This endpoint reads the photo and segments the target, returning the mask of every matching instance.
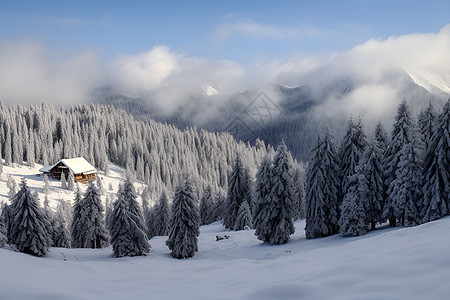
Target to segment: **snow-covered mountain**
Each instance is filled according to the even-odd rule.
[[[406,70],[407,74],[410,76],[414,83],[428,90],[429,92],[439,94],[445,93],[450,95],[450,74],[432,72],[425,70],[420,70],[414,69],[416,70]]]
[[[145,100],[114,95],[104,99],[102,103],[107,103],[123,108],[139,118],[150,118],[174,124],[180,128],[193,125],[211,131],[229,131],[238,139],[253,142],[258,138],[272,145],[277,145],[283,138],[295,158],[307,161],[311,144],[319,130],[330,126],[338,139],[343,135],[348,117],[352,115],[361,117],[366,124],[367,132],[370,136],[376,122],[381,119],[389,133],[397,104],[404,98],[409,102],[413,114],[417,114],[431,100],[438,110],[450,94],[450,77],[446,75],[408,70],[408,72],[387,73],[375,82],[365,82],[356,77],[345,77],[337,78],[321,86],[303,85],[295,87],[271,83],[255,89],[236,92],[228,96],[221,93],[210,85],[204,85],[202,95],[191,96],[187,101],[174,108],[170,114],[158,112],[156,104],[150,99]],[[264,104],[257,101],[262,92],[270,101]],[[262,116],[267,115],[273,116],[273,112],[277,117],[266,118],[264,122],[260,122]],[[241,130],[231,130],[233,126],[238,124]],[[257,119],[248,111],[252,110],[258,114]],[[269,107],[262,107],[269,103]]]

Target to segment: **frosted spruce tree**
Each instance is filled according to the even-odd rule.
[[[341,205],[341,215],[339,221],[341,236],[351,235],[356,236],[364,235],[367,231],[367,223],[366,221],[367,217],[365,209],[367,199],[365,196],[368,192],[367,181],[364,174],[361,165],[356,165],[356,173],[349,178],[349,189],[345,196]]]
[[[398,173],[397,171],[400,160],[401,151],[405,144],[411,143],[412,137],[412,129],[413,125],[409,109],[407,103],[403,100],[398,107],[397,114],[395,118],[394,128],[392,132],[392,138],[386,151],[384,157],[385,187],[387,196],[383,210],[382,219],[385,220],[389,219],[390,226],[396,227],[397,223],[396,214],[398,215],[398,209],[404,210],[404,207],[396,209],[397,213],[395,211],[395,203],[398,194],[393,194]]]
[[[366,135],[363,130],[363,126],[360,118],[356,123],[351,119],[349,119],[347,131],[344,137],[340,146],[339,152],[340,166],[341,170],[340,174],[341,178],[341,187],[340,194],[339,205],[345,195],[348,191],[350,183],[350,178],[355,172],[355,168],[363,154],[367,145],[367,139]]]
[[[166,244],[171,251],[171,255],[177,259],[192,257],[198,250],[198,240],[200,219],[199,208],[190,181],[186,179],[182,185],[176,187],[174,199],[172,205],[171,221],[169,235]]]
[[[17,184],[14,178],[9,174],[8,173],[7,186],[9,189],[8,195],[10,198],[14,197],[15,194],[16,196],[17,190]]]
[[[64,172],[62,172],[61,175],[61,188],[66,189],[67,189],[68,186],[67,185],[66,177]]]
[[[103,185],[102,179],[97,174],[96,181],[97,187],[99,191],[100,195],[105,195],[105,191]]]
[[[312,157],[307,172],[306,205],[306,220],[305,233],[307,239],[327,236],[338,232],[338,222],[339,218],[338,211],[338,191],[340,184],[339,174],[340,170],[340,164],[335,144],[333,142],[331,133],[327,130],[323,138],[319,136],[312,150]]]
[[[44,194],[47,195],[50,193],[50,185],[49,181],[48,176],[47,174],[44,174]]]
[[[305,199],[305,172],[303,166],[297,166],[295,170],[293,178],[294,186],[294,211],[293,218],[295,222],[295,220],[304,219],[306,214]]]
[[[68,190],[73,191],[75,190],[75,182],[74,175],[72,171],[70,171],[68,176],[67,185]]]
[[[433,221],[449,214],[450,200],[450,138],[450,98],[444,106],[442,111],[437,118],[436,126],[424,159],[424,183],[423,187],[424,201],[421,213],[424,222]]]
[[[272,178],[272,160],[267,154],[262,160],[256,175],[256,180],[255,180],[253,196],[254,208],[254,213],[253,224],[254,228],[258,228],[261,223],[268,218],[269,211],[266,210],[266,208],[269,204],[271,195],[272,187],[271,176]]]
[[[269,196],[265,204],[258,212],[265,217],[257,216],[258,221],[255,227],[255,234],[259,240],[272,244],[283,244],[288,242],[291,234],[293,234],[295,230],[293,223],[293,208],[294,194],[292,176],[292,159],[283,140],[279,145],[274,158],[270,181],[271,189]]]
[[[7,240],[7,227],[5,215],[4,210],[6,206],[6,205],[4,202],[2,205],[2,211],[0,215],[0,248],[4,248],[8,241]]]
[[[50,222],[42,210],[38,207],[38,200],[35,194],[28,187],[25,179],[22,178],[21,187],[18,193],[13,197],[11,211],[11,221],[8,233],[9,243],[14,245],[19,251],[36,256],[44,256],[47,254],[51,241],[51,233],[48,231],[51,226]]]
[[[391,205],[395,218],[401,221],[401,225],[414,226],[421,223],[420,212],[422,205],[422,194],[421,190],[422,180],[422,166],[421,139],[420,135],[412,123],[412,127],[408,133],[412,136],[407,138],[409,141],[403,144],[399,154],[399,160],[396,171],[396,177],[389,188],[390,193],[387,200],[391,202]]]
[[[123,185],[122,189],[122,193],[124,198],[127,203],[127,207],[129,211],[132,215],[137,216],[138,218],[136,222],[138,226],[143,232],[147,232],[147,227],[145,221],[145,220],[142,209],[140,205],[137,200],[137,195],[132,182],[128,179],[126,179]]]
[[[210,224],[215,221],[214,209],[214,205],[212,196],[211,187],[209,184],[204,191],[202,197],[200,201],[200,207],[201,225],[205,225]]]
[[[253,227],[253,220],[251,211],[248,202],[243,202],[240,207],[238,213],[238,214],[235,225],[233,229],[237,231],[242,230],[248,229],[252,229]]]
[[[73,209],[72,217],[72,221],[70,225],[71,239],[71,246],[74,248],[80,248],[79,244],[80,245],[82,244],[80,230],[81,230],[81,226],[80,221],[81,217],[82,197],[80,189],[80,187],[77,183],[76,188]]]
[[[419,128],[423,143],[423,153],[426,153],[427,149],[428,149],[431,142],[433,133],[435,129],[436,124],[436,113],[433,106],[431,101],[430,100],[429,104],[425,110],[421,111],[418,118],[418,128]]]
[[[384,128],[381,122],[379,121],[376,126],[374,135],[375,141],[379,150],[380,150],[383,155],[386,150],[388,146],[389,142],[386,130]]]
[[[231,175],[228,181],[229,185],[228,186],[227,203],[227,207],[223,221],[224,228],[233,229],[234,225],[235,225],[238,212],[240,205],[245,201],[250,202],[249,195],[248,178],[240,157],[239,158],[239,154],[236,158]]]
[[[159,201],[154,210],[153,219],[153,230],[155,236],[166,236],[169,234],[170,216],[170,210],[169,201],[166,189],[163,189]]]
[[[83,198],[75,203],[75,206],[80,206],[74,208],[74,216],[72,227],[72,247],[77,248],[103,248],[109,246],[109,238],[105,223],[104,215],[104,210],[97,187],[91,182],[90,182]],[[76,210],[79,210],[79,215],[75,213]],[[79,217],[78,219],[74,218]]]
[[[365,190],[362,196],[365,200],[365,207],[364,207],[367,219],[367,224],[370,224],[370,229],[374,230],[377,223],[381,223],[381,217],[384,205],[384,188],[383,179],[384,173],[382,161],[383,161],[383,157],[382,150],[378,147],[379,143],[377,140],[369,143],[360,161],[360,176],[365,176]]]
[[[111,242],[114,257],[135,256],[145,255],[150,249],[150,245],[145,231],[142,227],[143,223],[142,216],[139,216],[133,213],[128,209],[133,196],[132,193],[129,193],[130,188],[126,186],[132,183],[127,179],[121,193],[118,193],[118,198],[114,205],[111,220]]]

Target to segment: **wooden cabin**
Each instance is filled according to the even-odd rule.
[[[61,180],[61,174],[64,173],[67,180],[70,171],[74,174],[74,178],[76,182],[85,183],[96,179],[97,170],[87,161],[82,157],[76,157],[78,158],[63,159],[51,166],[47,166],[40,169],[39,171],[45,174],[54,179]]]

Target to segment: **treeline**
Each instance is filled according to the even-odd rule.
[[[418,115],[417,121],[412,117],[406,102],[402,101],[398,108],[390,140],[380,122],[377,126],[373,139],[368,140],[361,121],[349,120],[347,132],[338,149],[329,130],[319,135],[312,151],[312,156],[307,172],[306,199],[307,208],[306,215],[306,238],[313,238],[326,236],[337,233],[344,235],[362,235],[379,224],[389,222],[390,226],[413,226],[438,219],[449,214],[450,198],[449,176],[450,172],[450,121],[449,100],[438,115],[431,104]]]
[[[33,167],[35,163],[46,165],[55,163],[61,159],[82,156],[99,169],[108,172],[108,161],[127,169],[139,180],[149,184],[153,198],[157,198],[164,187],[172,192],[180,174],[187,173],[202,185],[210,185],[214,188],[227,189],[227,174],[231,169],[231,165],[237,152],[243,156],[246,166],[254,173],[257,166],[264,155],[274,149],[266,147],[263,142],[258,140],[255,146],[237,142],[229,133],[213,133],[189,127],[182,131],[171,125],[159,123],[151,120],[145,121],[137,121],[130,115],[121,110],[117,110],[110,106],[93,104],[89,105],[79,105],[68,108],[55,109],[52,105],[45,103],[39,106],[5,105],[0,102],[0,157],[4,159],[6,166],[25,161]]]

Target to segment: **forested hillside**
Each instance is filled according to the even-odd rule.
[[[209,183],[213,188],[227,188],[227,174],[231,169],[231,165],[237,153],[242,157],[246,167],[253,175],[262,157],[268,152],[273,152],[272,148],[267,149],[263,142],[258,141],[256,146],[236,142],[229,133],[213,133],[191,127],[181,130],[172,125],[159,123],[152,120],[138,121],[125,111],[116,109],[111,106],[93,104],[89,105],[80,105],[58,109],[46,103],[37,106],[5,105],[0,103],[0,132],[1,156],[7,165],[26,162],[32,167],[36,163],[47,165],[52,164],[63,158],[83,156],[97,168],[108,173],[108,160],[129,170],[137,179],[149,184],[152,194],[158,197],[164,185],[171,191],[181,174],[187,174],[198,183],[199,189]]]

